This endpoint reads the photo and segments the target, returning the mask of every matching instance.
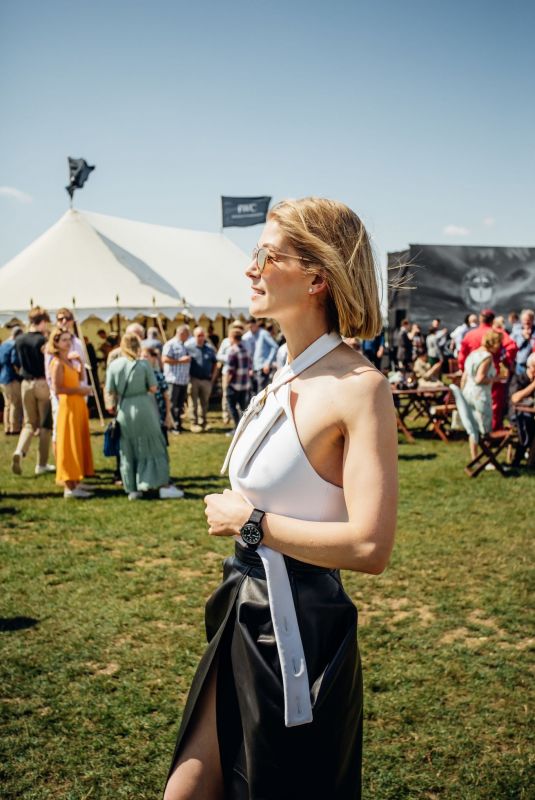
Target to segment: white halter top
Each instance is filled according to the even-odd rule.
[[[267,396],[257,395],[251,402],[252,413],[248,412],[237,430],[224,466],[229,462],[229,475],[232,489],[238,491],[256,507],[265,511],[299,519],[319,521],[346,521],[348,517],[342,488],[323,479],[311,465],[299,439],[290,404],[290,392],[291,380],[340,344],[341,340],[337,334],[325,334],[314,342],[290,364],[286,365],[267,391]],[[282,671],[285,708],[285,723],[287,727],[312,722],[310,691],[305,659],[289,581],[283,555],[261,544],[257,551],[264,565],[273,624]]]
[[[265,511],[299,519],[321,521],[347,521],[347,512],[342,488],[323,479],[312,466],[301,444],[295,424],[290,403],[291,382],[288,382],[267,396],[263,412],[251,421],[236,444],[229,464],[229,477],[233,489],[240,492],[256,507]],[[273,412],[282,411],[269,430],[265,430],[263,423],[265,418],[272,418]],[[251,454],[250,445],[261,430],[265,435]]]

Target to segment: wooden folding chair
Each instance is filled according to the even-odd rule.
[[[476,477],[490,464],[504,477],[506,477],[505,466],[498,461],[498,454],[509,444],[514,433],[513,429],[509,428],[484,434],[480,433],[477,422],[459,387],[452,385],[451,389],[454,395],[458,412],[463,425],[468,435],[473,438],[480,448],[481,452],[465,466],[465,472],[471,477]]]
[[[430,406],[430,416],[434,431],[439,438],[446,443],[449,443],[449,436],[451,432],[451,422],[453,413],[456,409],[456,403],[449,401],[447,395],[444,403]]]
[[[471,477],[477,477],[481,471],[485,469],[488,464],[492,464],[500,473],[503,477],[506,477],[506,466],[499,462],[497,459],[498,454],[508,445],[513,433],[513,428],[507,428],[480,436],[478,444],[482,452],[465,467],[465,472]]]

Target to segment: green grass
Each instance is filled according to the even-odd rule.
[[[202,495],[227,485],[218,472],[229,440],[216,431],[202,436],[184,435],[171,441],[172,473],[186,493],[184,501],[129,502],[110,482],[110,461],[101,458],[101,436],[92,437],[101,487],[97,498],[86,502],[64,501],[52,476],[33,477],[34,451],[18,479],[8,471],[13,438],[0,440],[0,562],[2,571],[0,653],[0,797],[30,800],[140,800],[160,797],[189,683],[203,649],[203,604],[219,579],[222,559],[233,549],[230,540],[209,538],[205,530]],[[365,677],[365,712],[364,797],[368,800],[439,799],[457,800],[527,800],[534,797],[533,734],[530,688],[533,682],[533,631],[529,617],[529,566],[535,514],[535,475],[523,473],[505,480],[493,472],[472,481],[463,474],[467,445],[419,438],[416,444],[400,446],[401,498],[397,543],[389,569],[381,576],[345,574],[346,587],[360,610],[360,641]],[[7,631],[13,618],[27,618],[26,627]]]

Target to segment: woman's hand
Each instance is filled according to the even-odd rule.
[[[208,522],[210,535],[223,536],[239,535],[241,527],[247,522],[253,509],[253,505],[237,492],[225,489],[223,494],[209,494],[204,499],[206,505],[205,512]]]
[[[173,430],[175,426],[174,420],[171,413],[166,414],[166,415],[164,424],[167,430]]]

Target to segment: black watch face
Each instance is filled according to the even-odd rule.
[[[240,533],[243,541],[250,545],[257,545],[261,542],[262,538],[262,532],[260,528],[256,525],[251,523],[246,523],[241,529]]]

